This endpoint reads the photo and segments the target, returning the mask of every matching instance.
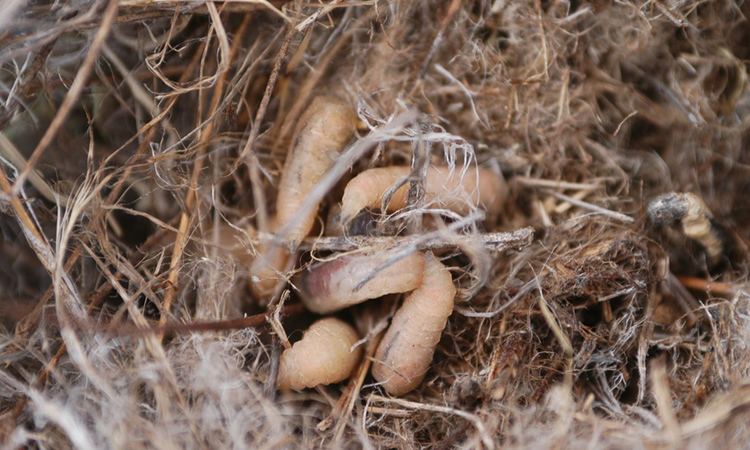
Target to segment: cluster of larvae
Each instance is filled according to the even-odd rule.
[[[456,290],[449,271],[432,252],[415,252],[399,259],[373,275],[375,269],[383,266],[399,248],[344,256],[317,265],[302,273],[293,284],[299,288],[302,301],[311,312],[329,314],[368,300],[395,293],[408,293],[376,350],[372,374],[389,394],[402,395],[415,388],[424,378],[453,307]],[[311,232],[316,220],[318,205],[302,218],[296,217],[307,195],[331,167],[355,132],[356,114],[350,105],[337,98],[321,96],[314,99],[302,117],[281,177],[275,215],[271,221],[271,232],[285,231],[283,240],[265,242],[250,267],[251,287],[257,298],[268,298],[284,279],[293,250]],[[279,388],[298,390],[342,381],[350,376],[361,358],[361,348],[354,346],[361,338],[352,326],[334,317],[326,317],[312,324],[300,340],[282,353],[277,383]],[[508,189],[500,176],[486,169],[459,167],[451,171],[441,167],[430,167],[424,182],[424,199],[427,204],[465,214],[471,207],[481,207],[491,216],[496,215]],[[341,205],[342,222],[350,220],[366,208],[379,208],[387,192],[412,173],[406,166],[369,169],[355,176],[346,186]],[[405,208],[408,198],[408,183],[393,192],[386,208],[389,212]],[[295,227],[287,227],[294,218]]]

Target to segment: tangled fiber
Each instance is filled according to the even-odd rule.
[[[750,328],[747,251],[750,234],[750,98],[747,75],[750,3],[725,0],[345,1],[5,0],[0,8],[0,320],[0,440],[5,448],[452,448],[670,448],[744,448],[750,439]],[[502,173],[511,191],[499,217],[483,219],[480,211],[450,216],[416,203],[398,213],[362,215],[356,225],[365,240],[428,236],[453,244],[442,255],[461,291],[424,383],[404,398],[389,397],[364,371],[349,382],[300,392],[276,392],[275,379],[282,345],[297,338],[315,316],[301,308],[292,284],[269,300],[253,298],[247,286],[247,269],[273,212],[277,183],[301,113],[317,94],[334,94],[356,105],[359,133],[350,146],[359,156],[340,178],[327,183],[315,234],[300,246],[297,271],[342,249],[327,236],[346,180],[367,168],[398,164],[478,164]],[[655,226],[645,214],[650,200],[668,192],[692,192],[705,202],[723,246],[720,261],[708,259],[702,246],[673,226]],[[374,340],[398,297],[339,314],[367,331],[363,346]],[[481,236],[533,227],[534,238],[500,252],[488,250]]]

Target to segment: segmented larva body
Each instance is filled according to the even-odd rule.
[[[425,201],[435,206],[449,209],[465,215],[470,206],[477,206],[486,210],[491,217],[497,214],[507,194],[507,187],[502,177],[487,169],[470,167],[463,174],[464,166],[456,166],[451,173],[447,167],[429,167],[424,184]],[[354,217],[364,208],[379,208],[386,192],[410,174],[411,168],[404,166],[393,166],[366,170],[354,177],[347,185],[343,195],[341,217],[348,220]],[[407,206],[409,184],[405,183],[393,194],[387,206],[388,213]]]
[[[711,261],[715,261],[719,259],[723,252],[723,242],[712,222],[713,215],[705,204],[701,198],[691,193],[685,193],[685,197],[687,205],[687,211],[682,220],[682,228],[685,235],[701,243]]]
[[[685,235],[701,244],[711,262],[717,262],[721,257],[724,250],[724,242],[717,227],[712,223],[713,215],[701,198],[692,193],[670,193],[655,198],[648,206],[647,213],[651,222],[657,225],[670,225],[678,221]]]
[[[398,249],[367,254],[346,256],[317,265],[301,275],[297,283],[302,301],[309,310],[319,314],[330,313],[367,300],[393,293],[407,292],[417,288],[423,281],[425,260],[420,253],[414,252],[394,262],[381,270],[371,279],[357,289],[358,285],[393,256]]]
[[[310,191],[315,187],[334,163],[354,133],[356,126],[356,114],[351,105],[335,97],[321,96],[314,99],[302,117],[300,123],[300,129],[294,140],[292,154],[287,158],[280,182],[279,191],[276,203],[276,222],[283,226],[294,217]],[[314,225],[317,214],[316,210],[306,216],[288,235],[288,239],[297,242],[306,237]]]
[[[382,384],[385,390],[392,395],[403,395],[417,387],[423,380],[433,358],[434,352],[453,309],[456,290],[449,270],[431,253],[425,254],[424,276],[421,285],[407,296],[399,310],[395,313],[390,326],[380,343],[376,352],[372,372],[375,379]]]
[[[361,357],[361,348],[352,348],[359,338],[353,327],[338,319],[330,317],[319,320],[311,325],[305,332],[301,340],[283,352],[280,358],[279,372],[277,382],[279,389],[290,389],[299,390],[342,381],[349,377],[356,366]]]
[[[300,119],[299,129],[294,138],[291,152],[287,157],[280,181],[276,205],[276,215],[270,223],[271,232],[277,232],[294,218],[309,193],[331,167],[353,134],[356,126],[356,113],[350,105],[335,97],[321,96],[315,98]],[[290,256],[287,247],[276,244],[267,244],[260,252],[250,269],[252,287],[255,294],[261,298],[271,294]],[[314,225],[317,214],[317,206],[284,236],[287,241],[298,243],[309,234]]]

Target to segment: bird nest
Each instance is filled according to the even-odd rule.
[[[381,447],[385,448],[738,447],[748,444],[750,310],[746,288],[750,209],[743,193],[749,188],[750,95],[746,90],[749,4],[731,1],[374,1],[356,2],[120,0],[6,1],[0,12],[0,230],[0,320],[0,437],[6,448],[170,448]],[[357,327],[365,355],[347,381],[298,391],[277,390],[280,354],[318,317],[303,306],[295,279],[312,265],[363,249],[403,248],[433,251],[450,270],[459,293],[424,380],[406,396],[390,396],[369,371],[375,344],[404,296],[396,294],[338,311],[335,316]],[[308,237],[294,245],[282,280],[268,297],[252,294],[250,266],[270,238],[282,171],[306,108],[319,95],[333,95],[351,105],[357,126],[343,154],[350,155],[300,199],[319,197],[316,220]],[[509,186],[499,213],[442,211],[420,201],[420,176],[409,178],[408,206],[393,212],[371,208],[341,228],[335,219],[347,181],[367,168],[394,166],[486,167]],[[699,233],[683,223],[686,207],[659,214],[650,200],[669,192],[692,192],[704,227]]]

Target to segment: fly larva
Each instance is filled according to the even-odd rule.
[[[724,250],[724,240],[722,236],[722,230],[714,223],[712,214],[700,197],[691,193],[669,193],[657,197],[650,202],[647,212],[650,222],[658,226],[668,226],[679,223],[685,236],[698,242],[704,249],[711,264],[715,264],[720,260]]]
[[[424,183],[424,201],[446,208],[465,215],[470,206],[478,206],[486,210],[491,218],[497,214],[503,201],[507,194],[507,187],[502,177],[487,169],[479,168],[477,173],[473,167],[466,168],[466,174],[463,166],[457,166],[451,173],[447,167],[430,167]],[[357,215],[363,208],[379,208],[386,192],[400,181],[409,176],[411,169],[405,166],[393,166],[366,170],[354,177],[346,186],[342,201],[342,219],[349,220]],[[403,208],[407,205],[409,184],[405,183],[392,196],[387,206],[387,211],[391,212]]]
[[[393,293],[408,292],[418,287],[422,282],[425,261],[420,253],[414,252],[394,262],[376,273],[369,281],[365,279],[382,266],[400,249],[390,251],[383,251],[370,254],[350,255],[319,264],[301,275],[297,283],[302,301],[309,310],[319,314],[330,313],[367,300]]]
[[[381,341],[376,352],[372,372],[375,379],[382,384],[385,390],[392,395],[404,395],[418,386],[425,376],[448,319],[453,310],[456,291],[450,272],[433,254],[427,252],[424,256],[424,277],[421,285],[406,297],[403,304],[395,314],[388,330]]]
[[[317,321],[308,328],[300,341],[296,342],[292,347],[284,351],[281,356],[277,384],[280,389],[291,389],[298,390],[342,381],[349,377],[360,359],[362,351],[360,347],[352,348],[359,338],[353,327],[339,319],[329,317]]]
[[[271,223],[271,231],[276,232],[295,218],[307,195],[331,167],[348,141],[353,135],[356,125],[356,114],[350,105],[337,98],[326,96],[319,96],[314,99],[301,118],[299,130],[294,138],[291,152],[287,158],[281,176],[276,203],[276,214]],[[285,268],[289,255],[287,248],[278,244],[268,244],[261,251],[250,269],[253,291],[260,297],[265,297],[273,291],[280,273]],[[317,206],[284,235],[285,240],[294,244],[298,243],[308,235],[314,225],[317,214]]]

